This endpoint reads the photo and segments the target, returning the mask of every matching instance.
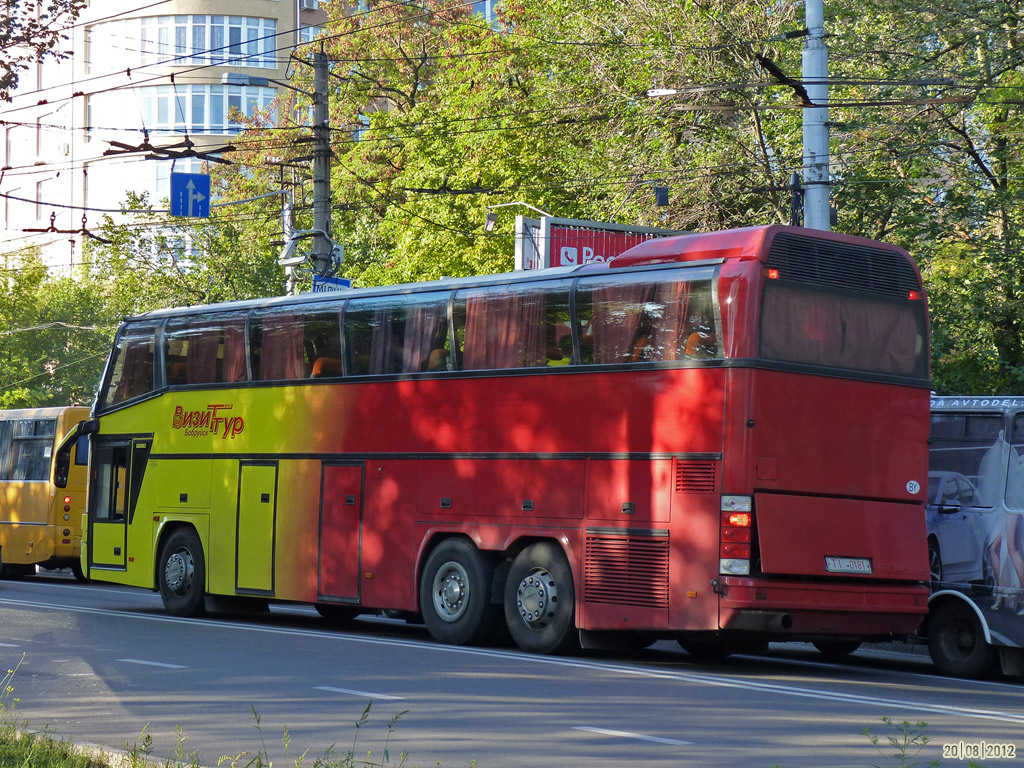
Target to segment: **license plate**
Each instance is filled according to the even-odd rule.
[[[825,556],[825,563],[826,571],[830,573],[837,573],[872,574],[872,568],[870,559],[864,558],[834,557]]]

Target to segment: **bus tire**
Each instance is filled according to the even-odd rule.
[[[958,600],[942,602],[930,615],[927,625],[928,647],[934,666],[943,675],[966,678],[979,678],[988,676],[995,671],[998,660],[997,650],[986,642],[980,621],[969,606]]]
[[[420,601],[423,620],[431,636],[441,642],[456,645],[480,644],[492,631],[497,618],[496,608],[491,601],[494,567],[470,541],[460,538],[451,538],[440,543],[427,558],[422,574],[420,586]]]
[[[315,605],[316,611],[323,619],[332,624],[345,624],[349,622],[359,615],[360,609],[354,606],[342,604],[326,603],[319,603]]]
[[[506,581],[504,601],[504,612],[509,631],[515,644],[524,651],[541,654],[563,653],[574,649],[578,644],[578,635],[575,631],[574,613],[575,593],[571,569],[560,547],[550,542],[539,542],[526,547],[513,561]]]
[[[158,577],[160,593],[166,610],[172,615],[186,617],[203,615],[205,605],[205,562],[200,539],[192,527],[182,527],[174,531],[168,538],[162,548],[158,563]]]
[[[2,550],[0,550],[0,579],[17,580],[34,573],[35,569],[35,565],[12,564],[4,562],[2,556]]]
[[[857,650],[861,645],[861,641],[857,640],[818,640],[811,643],[822,655],[831,660],[840,660],[844,659]]]
[[[71,570],[74,577],[77,582],[84,582],[88,581],[88,577],[86,576],[80,560],[73,560],[71,566]]]
[[[736,652],[736,647],[725,638],[714,636],[708,637],[683,637],[677,639],[678,644],[686,653],[703,662],[711,662],[723,660]]]

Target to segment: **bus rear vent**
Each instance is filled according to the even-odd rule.
[[[586,540],[584,574],[584,598],[586,602],[638,606],[667,609],[669,592],[669,542],[667,537],[656,539],[634,537],[625,534],[621,536],[588,534]]]
[[[676,467],[675,484],[675,493],[713,494],[715,490],[715,483],[716,463],[712,461],[691,461],[679,460]]]
[[[825,287],[838,287],[872,294],[906,298],[910,290],[919,291],[921,287],[916,272],[904,255],[898,252],[854,244],[780,233],[773,238],[767,260],[766,267],[779,270],[779,279]]]

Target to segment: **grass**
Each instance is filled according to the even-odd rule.
[[[164,758],[153,756],[153,740],[146,726],[133,743],[127,743],[123,752],[109,753],[102,750],[90,750],[45,731],[39,732],[28,731],[28,723],[17,718],[17,706],[20,700],[14,697],[13,679],[24,660],[24,654],[14,669],[9,669],[0,683],[0,768],[206,768],[199,760],[199,752],[186,750],[186,738],[180,726],[176,726],[177,739],[174,754]],[[308,749],[293,759],[289,754],[292,743],[286,726],[283,731],[282,744],[284,759],[296,768],[403,768],[409,759],[406,753],[398,754],[396,763],[391,761],[389,745],[397,722],[408,710],[397,713],[387,723],[387,734],[379,757],[368,750],[365,755],[356,756],[360,730],[369,720],[372,702],[367,704],[356,722],[351,748],[341,754],[333,744],[321,755],[311,755]],[[221,757],[216,764],[217,768],[274,768],[274,762],[267,747],[259,713],[251,706],[253,723],[258,735],[257,751]]]

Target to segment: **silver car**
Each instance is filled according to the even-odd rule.
[[[929,475],[926,518],[929,547],[929,557],[933,589],[941,582],[981,582],[992,586],[994,582],[986,549],[992,540],[992,533],[1000,527],[1005,513],[998,507],[979,507],[976,487],[969,478],[957,472],[947,471],[931,471]]]

